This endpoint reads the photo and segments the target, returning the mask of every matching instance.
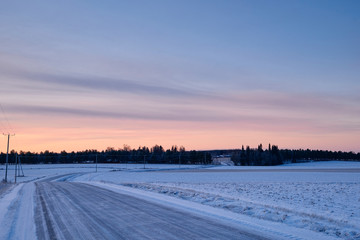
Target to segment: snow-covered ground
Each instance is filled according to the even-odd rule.
[[[352,239],[356,236],[360,238],[360,220],[359,195],[360,183],[250,183],[151,183],[133,183],[124,185],[144,190],[151,191],[179,198],[184,199],[219,208],[223,208],[233,212],[247,215],[262,219],[283,223],[301,228],[307,228],[319,232],[323,232],[330,235],[340,236],[346,239]]]
[[[179,168],[179,165],[157,164],[98,164],[96,167],[96,164],[45,164],[31,165],[23,164],[22,169],[24,173],[24,177],[17,177],[16,182],[20,183],[23,182],[27,182],[37,180],[43,180],[47,178],[72,173],[87,174],[87,176],[91,176],[97,171],[96,175],[102,176],[105,179],[107,175],[111,175],[111,172],[118,172],[120,171],[124,173],[127,172],[131,173],[134,172],[147,172],[177,169],[181,169],[204,168],[204,167],[208,168],[210,166],[192,165],[181,165]],[[9,165],[8,168],[8,177],[7,175],[8,182],[15,183],[15,165]],[[0,179],[3,179],[5,175],[5,165],[0,165]],[[19,174],[22,174],[21,170]]]
[[[360,171],[354,172],[346,170],[360,169],[360,162],[337,162],[311,162],[269,167],[234,167],[225,166],[213,167],[208,171],[202,169],[198,171],[171,171],[137,172],[118,172],[83,175],[77,180],[107,182],[153,192],[191,201],[237,213],[301,228],[305,228],[331,236],[346,239],[360,239]]]
[[[203,166],[179,165],[150,165],[134,164],[99,164],[97,173],[94,164],[44,165],[23,165],[25,177],[18,178],[18,182],[28,182],[34,180],[41,180],[56,176],[63,180],[89,182],[103,186],[115,184],[125,189],[135,189],[141,192],[149,192],[169,201],[177,199],[195,203],[201,206],[218,209],[233,216],[234,214],[258,221],[264,221],[275,224],[279,228],[287,228],[304,229],[330,238],[349,239],[360,239],[360,162],[311,162],[269,167]],[[4,174],[3,166],[0,166],[0,175]],[[316,238],[303,235],[303,239]],[[0,198],[0,203],[5,199],[4,194]],[[14,181],[13,176],[9,175],[9,180]],[[13,175],[13,166],[10,166],[10,171]],[[71,173],[75,173],[70,176],[60,176]]]

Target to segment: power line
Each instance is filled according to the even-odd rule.
[[[6,161],[6,168],[4,182],[7,182],[8,168],[8,162],[9,148],[10,136],[15,136],[15,134],[11,135],[12,134],[2,134],[6,136],[7,136],[7,146]]]
[[[7,124],[8,128],[8,129],[7,133],[3,133],[3,135],[7,136],[7,145],[6,162],[6,168],[4,182],[7,182],[8,164],[9,146],[10,140],[10,136],[14,136],[16,134],[12,134],[9,132],[13,132],[13,129],[6,115],[3,107],[1,103],[0,104],[0,108],[2,112],[4,118]],[[3,129],[6,130],[6,127]],[[4,126],[3,123],[2,126]]]
[[[11,133],[9,132],[14,132],[9,120],[8,121],[7,115],[6,115],[3,107],[1,103],[0,102],[0,107],[4,118],[6,122],[8,127],[7,126],[8,131],[7,131],[9,135]],[[2,123],[1,123],[4,129],[6,129],[5,125]]]
[[[7,127],[5,126],[2,120],[2,119],[1,117],[0,122],[1,131],[4,131],[5,132]],[[0,104],[0,106],[1,106],[1,105]]]

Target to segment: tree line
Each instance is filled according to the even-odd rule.
[[[46,151],[38,153],[20,151],[19,153],[12,151],[9,154],[9,162],[15,162],[16,153],[20,158],[22,164],[35,164],[52,163],[56,164],[69,163],[136,163],[170,164],[211,164],[211,153],[204,151],[198,151],[192,150],[187,152],[183,146],[179,147],[175,145],[166,150],[160,145],[156,145],[149,149],[148,147],[140,147],[137,149],[131,149],[129,145],[124,145],[124,147],[117,149],[110,147],[103,151],[91,150],[72,152],[61,151],[60,153]],[[0,163],[4,164],[6,160],[6,153],[0,153]]]
[[[296,150],[284,149],[279,149],[277,145],[273,145],[269,144],[267,149],[263,149],[263,145],[261,144],[256,148],[251,149],[248,145],[245,149],[243,145],[241,150],[234,150],[230,151],[232,160],[236,165],[249,166],[261,166],[280,165],[284,163],[293,163],[310,161],[330,161],[334,160],[341,161],[360,161],[360,153],[348,152],[337,151],[301,149]]]
[[[225,155],[231,158],[235,165],[244,166],[263,166],[280,165],[286,162],[291,162],[295,163],[312,160],[313,161],[327,161],[331,160],[348,161],[360,161],[360,153],[336,151],[301,149],[295,150],[285,149],[281,149],[276,145],[269,144],[265,149],[261,143],[257,148],[252,148],[243,146],[239,149],[223,150],[198,151],[194,150],[188,151],[182,146],[179,147],[175,145],[170,148],[165,150],[161,145],[156,145],[149,149],[148,147],[138,147],[138,149],[133,149],[129,146],[125,145],[121,148],[117,149],[110,147],[103,151],[91,150],[72,152],[61,151],[60,153],[46,151],[38,153],[21,151],[19,152],[11,151],[9,154],[9,163],[15,162],[15,155],[20,156],[22,164],[61,163],[129,163],[170,164],[211,164],[214,156]],[[4,164],[6,160],[6,153],[0,153],[0,164]]]
[[[234,163],[235,165],[248,166],[264,166],[279,165],[283,164],[284,160],[284,159],[278,147],[278,146],[269,144],[269,148],[264,150],[262,144],[261,144],[255,149],[251,149],[248,145],[245,150],[243,145],[241,150],[234,150],[231,155],[231,159]]]

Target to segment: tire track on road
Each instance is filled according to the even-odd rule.
[[[263,240],[268,239],[239,229],[225,225],[220,222],[198,215],[185,212],[141,199],[93,186],[81,183],[61,182],[39,182],[36,184],[38,197],[37,198],[38,206],[42,206],[36,208],[36,224],[38,239],[50,239],[54,236],[58,239],[162,239],[168,240],[205,239],[250,239]]]

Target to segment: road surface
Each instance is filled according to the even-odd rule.
[[[312,172],[335,173],[360,173],[360,168],[326,168],[320,169],[322,168],[306,169],[274,169],[266,169],[262,168],[260,169],[187,169],[169,170],[161,171],[164,172],[195,172],[212,173],[229,172],[227,173],[240,172],[238,173],[245,172],[290,172],[288,173],[297,172],[301,172],[301,173],[305,172],[314,173]]]
[[[190,239],[241,239],[264,240],[268,238],[255,235],[237,228],[231,227],[214,219],[174,209],[127,195],[120,194],[104,189],[82,183],[66,182],[37,182],[35,185],[35,217],[36,234],[38,239],[152,239],[177,239],[181,240]]]

